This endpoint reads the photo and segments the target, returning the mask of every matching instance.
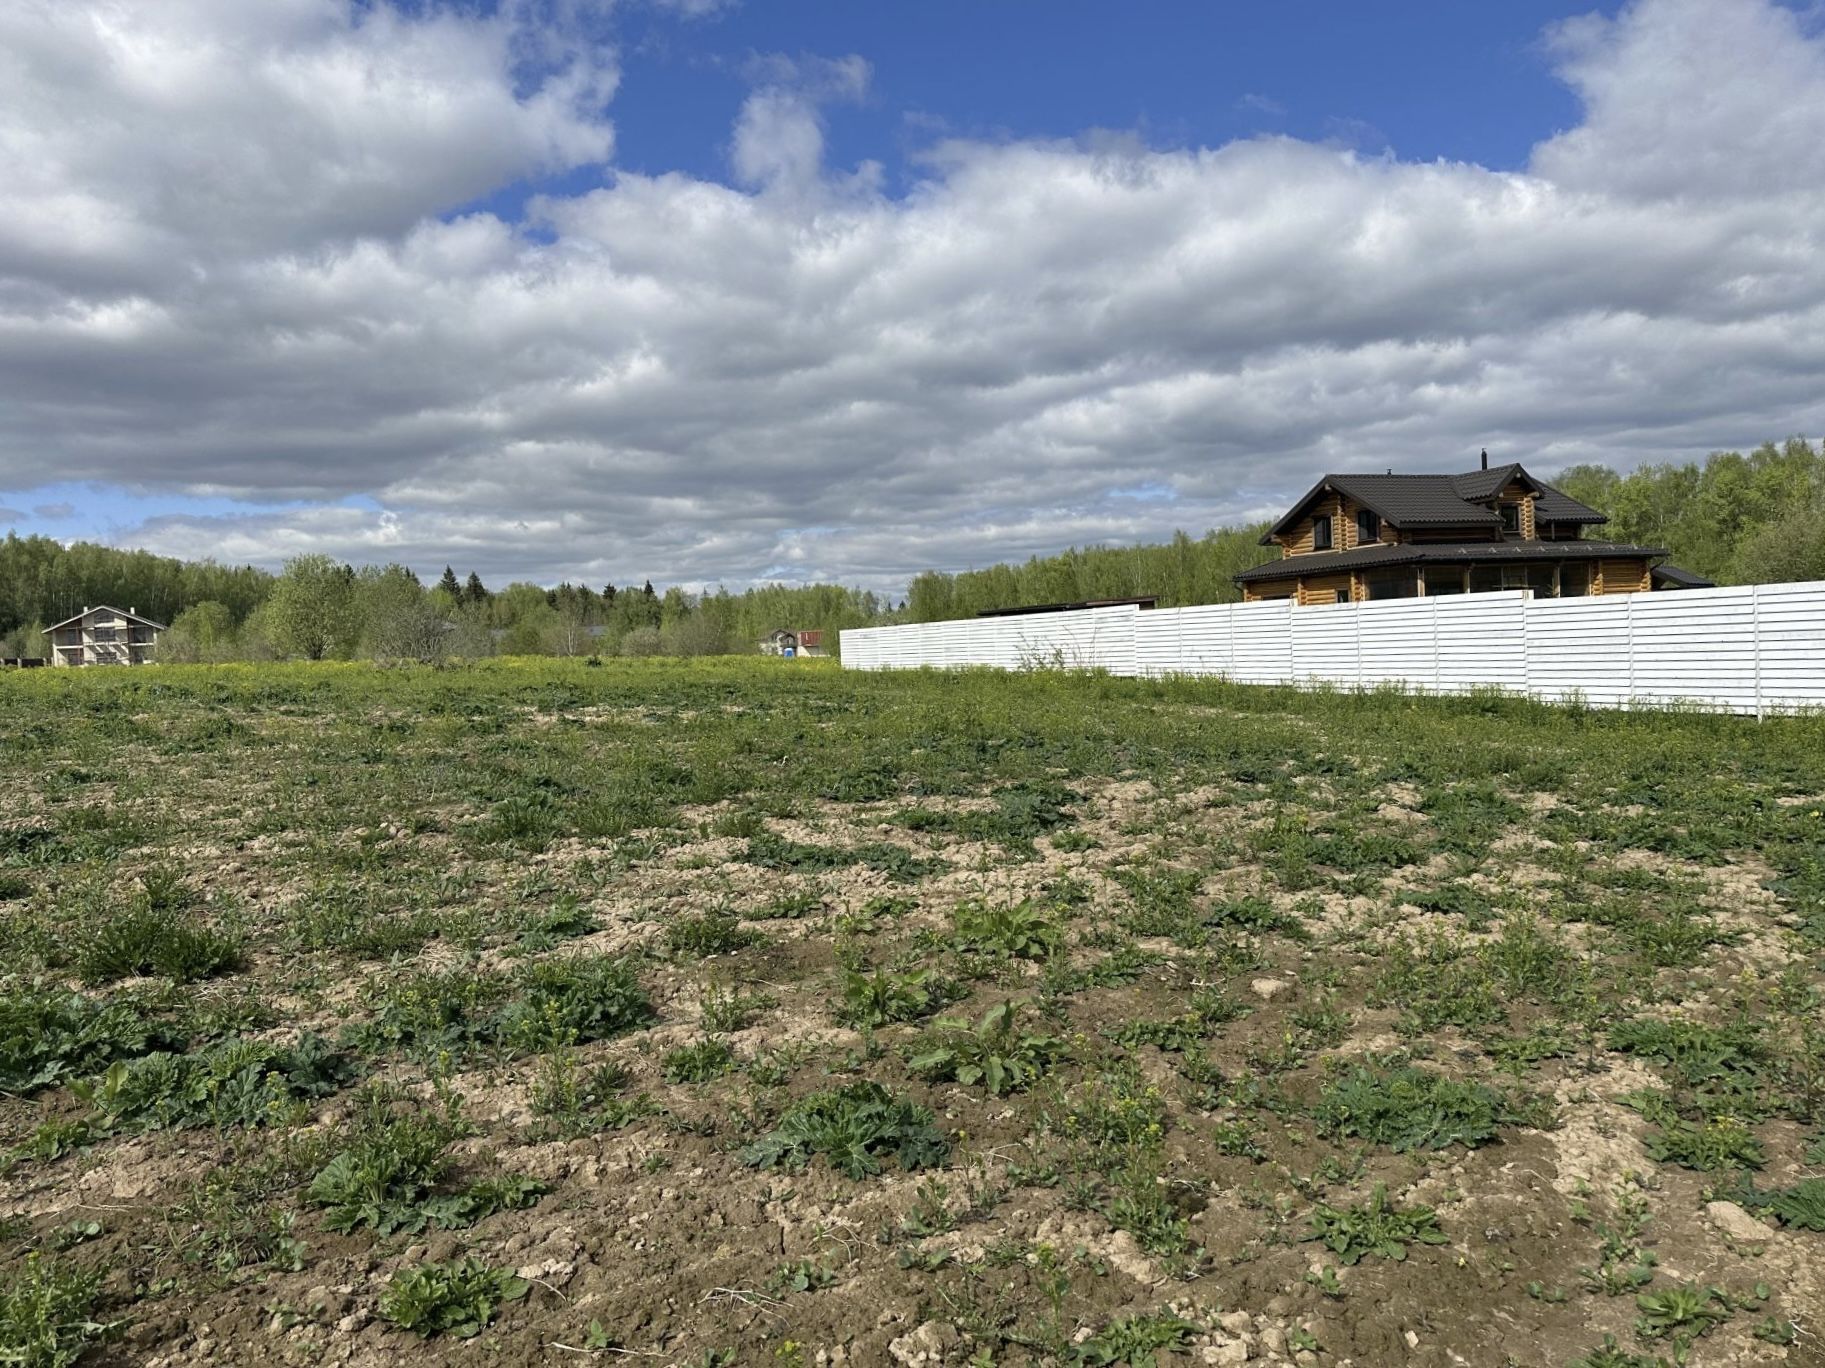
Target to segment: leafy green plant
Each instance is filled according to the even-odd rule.
[[[515,995],[488,1023],[484,1034],[518,1049],[530,1051],[612,1038],[651,1022],[655,1012],[639,981],[635,961],[621,956],[572,956],[559,959],[533,961],[520,974]]]
[[[736,1065],[736,1054],[726,1040],[712,1037],[676,1047],[666,1052],[661,1061],[665,1077],[673,1083],[704,1083],[731,1073]]]
[[[1766,1160],[1762,1144],[1752,1131],[1732,1117],[1720,1116],[1699,1125],[1676,1117],[1668,1120],[1661,1129],[1650,1131],[1644,1138],[1644,1145],[1651,1157],[1658,1161],[1675,1163],[1687,1168],[1712,1172],[1739,1169],[1760,1169]]]
[[[356,1061],[318,1036],[306,1034],[289,1048],[258,1041],[230,1040],[190,1054],[158,1052],[116,1062],[98,1079],[72,1086],[80,1097],[94,1104],[96,1124],[108,1129],[146,1130],[203,1126],[259,1126],[283,1120],[289,1105],[328,1096],[355,1080]]]
[[[451,1191],[445,1183],[454,1165],[448,1146],[462,1131],[448,1116],[399,1105],[379,1094],[370,1099],[348,1141],[319,1171],[307,1187],[307,1198],[325,1211],[324,1225],[341,1233],[367,1226],[379,1234],[417,1233],[431,1226],[448,1229],[469,1226],[497,1211],[532,1206],[549,1188],[543,1183],[516,1174],[483,1178]]]
[[[177,910],[152,905],[143,900],[125,912],[102,920],[90,929],[86,945],[77,960],[77,971],[86,983],[99,984],[140,975],[159,975],[183,984],[236,968],[242,956],[242,939],[238,934],[211,926]]]
[[[1203,1327],[1169,1312],[1150,1312],[1115,1319],[1091,1336],[1072,1348],[1070,1362],[1101,1368],[1106,1365],[1127,1365],[1131,1368],[1158,1368],[1157,1350],[1186,1348]]]
[[[960,950],[996,958],[1043,959],[1057,949],[1062,939],[1057,923],[1029,901],[991,904],[976,899],[958,904],[952,915],[952,944]]]
[[[928,1110],[896,1097],[878,1083],[863,1081],[803,1098],[786,1112],[773,1131],[741,1150],[742,1162],[757,1168],[783,1167],[792,1171],[803,1169],[813,1155],[824,1154],[832,1167],[855,1180],[881,1171],[881,1158],[891,1154],[906,1171],[942,1165],[950,1146]]]
[[[698,958],[732,954],[759,942],[763,938],[759,932],[743,927],[740,918],[732,914],[713,912],[679,919],[668,927],[665,936],[667,947],[676,953]]]
[[[380,1299],[380,1315],[395,1325],[428,1338],[443,1333],[470,1339],[495,1320],[503,1306],[526,1296],[531,1285],[507,1269],[488,1266],[471,1256],[450,1264],[427,1263],[395,1275]]]
[[[1731,1315],[1730,1301],[1719,1289],[1691,1283],[1660,1291],[1638,1294],[1636,1304],[1641,1313],[1635,1323],[1635,1331],[1643,1340],[1674,1335],[1688,1342],[1707,1333]]]
[[[1025,1089],[1044,1073],[1063,1046],[1056,1037],[1018,1030],[1021,1002],[1007,1001],[990,1008],[977,1022],[948,1018],[938,1020],[922,1042],[909,1056],[908,1067],[916,1074],[932,1079],[953,1080],[965,1086],[983,1085],[992,1096]]]
[[[954,995],[954,986],[931,971],[915,970],[896,972],[878,967],[869,974],[847,969],[843,974],[835,1017],[843,1024],[862,1027],[876,1027],[892,1023],[913,1021],[939,1008]]]
[[[21,1365],[25,1368],[64,1368],[75,1363],[90,1346],[106,1341],[120,1328],[120,1322],[105,1322],[95,1319],[95,1307],[100,1295],[102,1274],[73,1265],[45,1259],[34,1251],[10,1271],[0,1290],[0,1363]]]
[[[1444,1244],[1448,1238],[1439,1227],[1435,1213],[1430,1207],[1396,1208],[1390,1204],[1385,1184],[1377,1184],[1369,1204],[1338,1208],[1320,1202],[1311,1217],[1311,1228],[1301,1239],[1319,1241],[1345,1265],[1353,1265],[1369,1254],[1393,1260],[1405,1260],[1409,1243]]]
[[[1759,1190],[1746,1183],[1737,1196],[1742,1204],[1760,1214],[1773,1216],[1784,1225],[1825,1234],[1825,1177],[1809,1177],[1787,1188]]]
[[[768,1290],[775,1293],[816,1291],[835,1285],[838,1280],[838,1275],[822,1262],[807,1257],[780,1265],[768,1281]]]
[[[1673,1368],[1664,1357],[1628,1353],[1621,1348],[1613,1335],[1606,1335],[1601,1345],[1584,1355],[1570,1361],[1566,1368]]]
[[[21,1095],[97,1069],[114,1060],[155,1050],[179,1048],[184,1042],[128,1002],[100,1000],[37,982],[9,986],[0,993],[0,1092]]]
[[[1371,1066],[1357,1065],[1333,1080],[1323,1091],[1313,1113],[1321,1133],[1334,1138],[1357,1137],[1399,1152],[1443,1149],[1457,1143],[1471,1150],[1496,1139],[1502,1125],[1543,1125],[1545,1117],[1539,1105],[1516,1106],[1505,1094],[1482,1084],[1457,1081],[1418,1066],[1387,1067],[1378,1063]]]

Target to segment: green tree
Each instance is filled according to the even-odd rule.
[[[226,604],[213,600],[206,600],[193,605],[176,615],[158,645],[157,653],[160,660],[172,663],[219,663],[235,658],[238,652],[238,634],[233,614]]]
[[[310,554],[288,560],[269,597],[265,626],[268,638],[276,654],[314,660],[351,655],[362,630],[354,570],[321,554]]]
[[[447,564],[439,583],[439,588],[445,592],[453,603],[461,602],[463,598],[463,588],[452,567]]]
[[[369,655],[381,660],[409,660],[427,663],[442,659],[448,648],[448,617],[422,588],[414,573],[402,565],[393,564],[377,569],[368,566],[359,575],[359,617],[364,626],[363,643]],[[434,597],[449,603],[448,590],[440,583]],[[454,582],[454,575],[446,571],[446,578]]]

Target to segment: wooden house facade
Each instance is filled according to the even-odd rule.
[[[1585,532],[1608,521],[1604,515],[1534,477],[1516,463],[1489,468],[1485,454],[1483,468],[1463,475],[1367,474],[1326,475],[1263,536],[1261,544],[1279,547],[1280,557],[1236,575],[1245,602],[1290,598],[1301,604],[1352,602],[1528,588],[1538,597],[1607,595],[1703,585],[1701,578],[1662,564],[1665,548],[1590,538]]]

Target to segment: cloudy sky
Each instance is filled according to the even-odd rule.
[[[1680,459],[1825,427],[1825,12],[1768,0],[1643,0],[1599,9],[1535,0],[1239,5],[953,0],[890,6],[839,0],[7,0],[0,8],[0,527],[270,565],[304,550],[509,578],[699,584],[834,578],[891,589],[921,567],[963,568],[1089,542],[1150,539],[1272,513],[1324,469],[1467,469],[1479,447],[1535,467]]]

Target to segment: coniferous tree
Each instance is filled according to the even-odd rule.
[[[488,601],[491,596],[477,572],[471,571],[466,582],[462,600],[472,606],[480,606]]]
[[[462,587],[451,565],[446,565],[445,569],[439,583],[439,588],[450,595],[453,602],[461,603],[462,599]]]

